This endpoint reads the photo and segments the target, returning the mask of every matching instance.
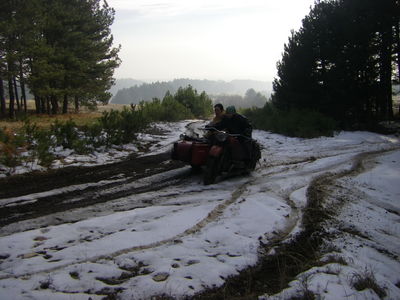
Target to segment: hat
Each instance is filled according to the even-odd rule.
[[[228,114],[232,114],[236,113],[236,109],[235,106],[228,106],[226,109],[226,113]]]

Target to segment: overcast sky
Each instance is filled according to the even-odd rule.
[[[280,60],[284,45],[288,40],[291,29],[298,30],[301,25],[301,20],[307,15],[314,0],[107,0],[108,4],[116,10],[115,20],[112,29],[115,43],[123,45],[120,54],[122,63],[115,73],[115,78],[132,78],[142,80],[172,80],[176,78],[206,79],[217,80],[248,79],[270,81],[276,76],[276,62]]]

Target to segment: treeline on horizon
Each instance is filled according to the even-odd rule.
[[[35,101],[36,113],[46,113],[50,114],[67,113],[72,102],[77,111],[81,105],[88,105],[100,102],[107,103],[111,95],[108,91],[112,85],[114,69],[119,65],[120,61],[118,57],[119,47],[112,47],[113,39],[110,28],[114,18],[115,11],[101,0],[71,0],[67,1],[61,0],[48,1],[44,0],[1,0],[0,5],[0,117],[14,118],[17,113],[27,113],[27,89],[33,96]],[[8,95],[8,103],[6,99],[6,91]]]
[[[272,100],[260,109],[250,109],[245,112],[257,127],[295,136],[305,135],[305,127],[309,127],[310,135],[318,135],[331,132],[333,128],[375,130],[380,121],[393,119],[399,108],[393,107],[392,84],[399,84],[400,54],[400,40],[399,19],[400,5],[398,0],[329,0],[327,1],[316,1],[315,5],[303,20],[301,29],[292,32],[288,42],[285,46],[282,58],[277,65],[278,76],[273,83]]]
[[[167,92],[174,93],[180,88],[190,86],[197,90],[206,92],[212,98],[214,102],[224,102],[233,101],[233,104],[242,107],[249,107],[256,106],[260,107],[264,105],[270,89],[268,82],[249,80],[233,80],[228,82],[220,80],[219,81],[211,80],[179,79],[169,81],[134,84],[134,86],[123,88],[118,90],[110,103],[123,104],[137,104],[142,101],[149,101],[155,98],[162,99]],[[255,93],[259,95],[252,95]]]

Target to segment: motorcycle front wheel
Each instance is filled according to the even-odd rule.
[[[220,157],[210,157],[212,156],[208,157],[206,167],[204,171],[203,177],[203,181],[204,185],[214,184],[217,177],[219,168]]]

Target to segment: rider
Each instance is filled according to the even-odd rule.
[[[252,146],[251,136],[252,134],[252,127],[250,123],[247,118],[236,112],[235,106],[228,106],[226,109],[225,114],[220,122],[212,125],[215,128],[219,130],[225,130],[231,134],[239,134],[238,140],[242,147],[241,147],[244,151],[239,150],[239,153],[235,147],[231,149],[233,156],[240,157],[244,157],[245,160],[250,160],[252,151],[251,152]],[[243,154],[236,154],[241,153]]]
[[[225,114],[223,105],[220,103],[218,103],[214,105],[214,111],[215,115],[213,119],[210,123],[209,125],[213,125],[221,121],[224,115]]]

